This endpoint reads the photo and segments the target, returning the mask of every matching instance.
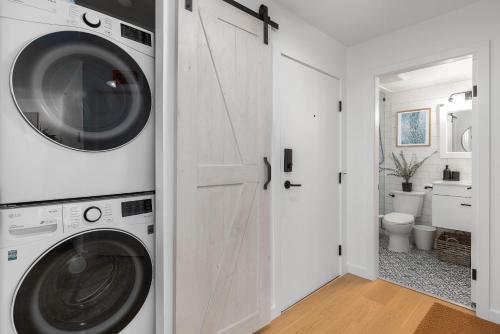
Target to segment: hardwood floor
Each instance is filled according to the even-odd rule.
[[[420,293],[416,292],[382,280],[370,281],[351,275],[346,275],[337,279],[294,306],[285,312],[267,327],[257,333],[262,334],[305,333],[311,334],[318,333],[337,333],[346,334],[350,333],[389,334],[412,334],[433,304],[437,302],[472,314],[473,312]]]

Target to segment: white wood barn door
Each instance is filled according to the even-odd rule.
[[[176,274],[175,329],[178,334],[250,333],[266,325],[270,321],[271,287],[270,253],[271,249],[270,198],[269,190],[263,190],[268,176],[264,157],[270,158],[270,147],[272,112],[272,47],[263,43],[263,23],[220,0],[194,0],[192,11],[184,10],[184,1],[180,1],[179,30],[179,48],[177,146],[177,169]]]

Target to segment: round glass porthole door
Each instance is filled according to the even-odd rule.
[[[79,235],[60,244],[48,252],[30,269],[20,285],[14,300],[13,313],[14,326],[19,334],[46,334],[83,333],[87,334],[118,333],[130,323],[142,307],[148,295],[152,281],[152,263],[147,251],[137,239],[123,232],[102,230]]]
[[[87,33],[72,31],[64,31],[49,34],[35,40],[25,47],[17,58],[13,67],[11,82],[13,96],[21,113],[31,126],[47,138],[61,145],[74,149],[85,151],[104,151],[114,149],[124,145],[136,137],[146,125],[150,115],[152,103],[151,92],[147,79],[138,64],[123,49],[103,38]]]

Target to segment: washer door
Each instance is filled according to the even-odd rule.
[[[114,149],[124,145],[136,137],[146,125],[151,112],[151,92],[147,79],[138,64],[123,49],[103,38],[92,34],[73,31],[65,31],[48,34],[35,40],[25,47],[14,63],[11,80],[12,92],[18,107],[24,117],[33,127],[47,138],[61,145],[74,149],[86,151],[102,151]]]
[[[99,230],[75,236],[60,244],[42,256],[39,261],[30,268],[20,285],[14,299],[13,314],[14,326],[19,334],[46,334],[79,333],[91,334],[104,333],[118,333],[130,323],[142,307],[148,295],[152,281],[152,261],[142,243],[130,235],[123,232],[106,230]]]

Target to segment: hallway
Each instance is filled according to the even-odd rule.
[[[317,292],[285,312],[269,326],[257,333],[262,334],[306,333],[310,334],[319,333],[354,333],[385,334],[389,333],[412,334],[416,329],[434,303],[442,304],[469,314],[474,314],[470,311],[441,301],[426,295],[380,280],[372,282],[352,275],[346,275],[337,279]]]

